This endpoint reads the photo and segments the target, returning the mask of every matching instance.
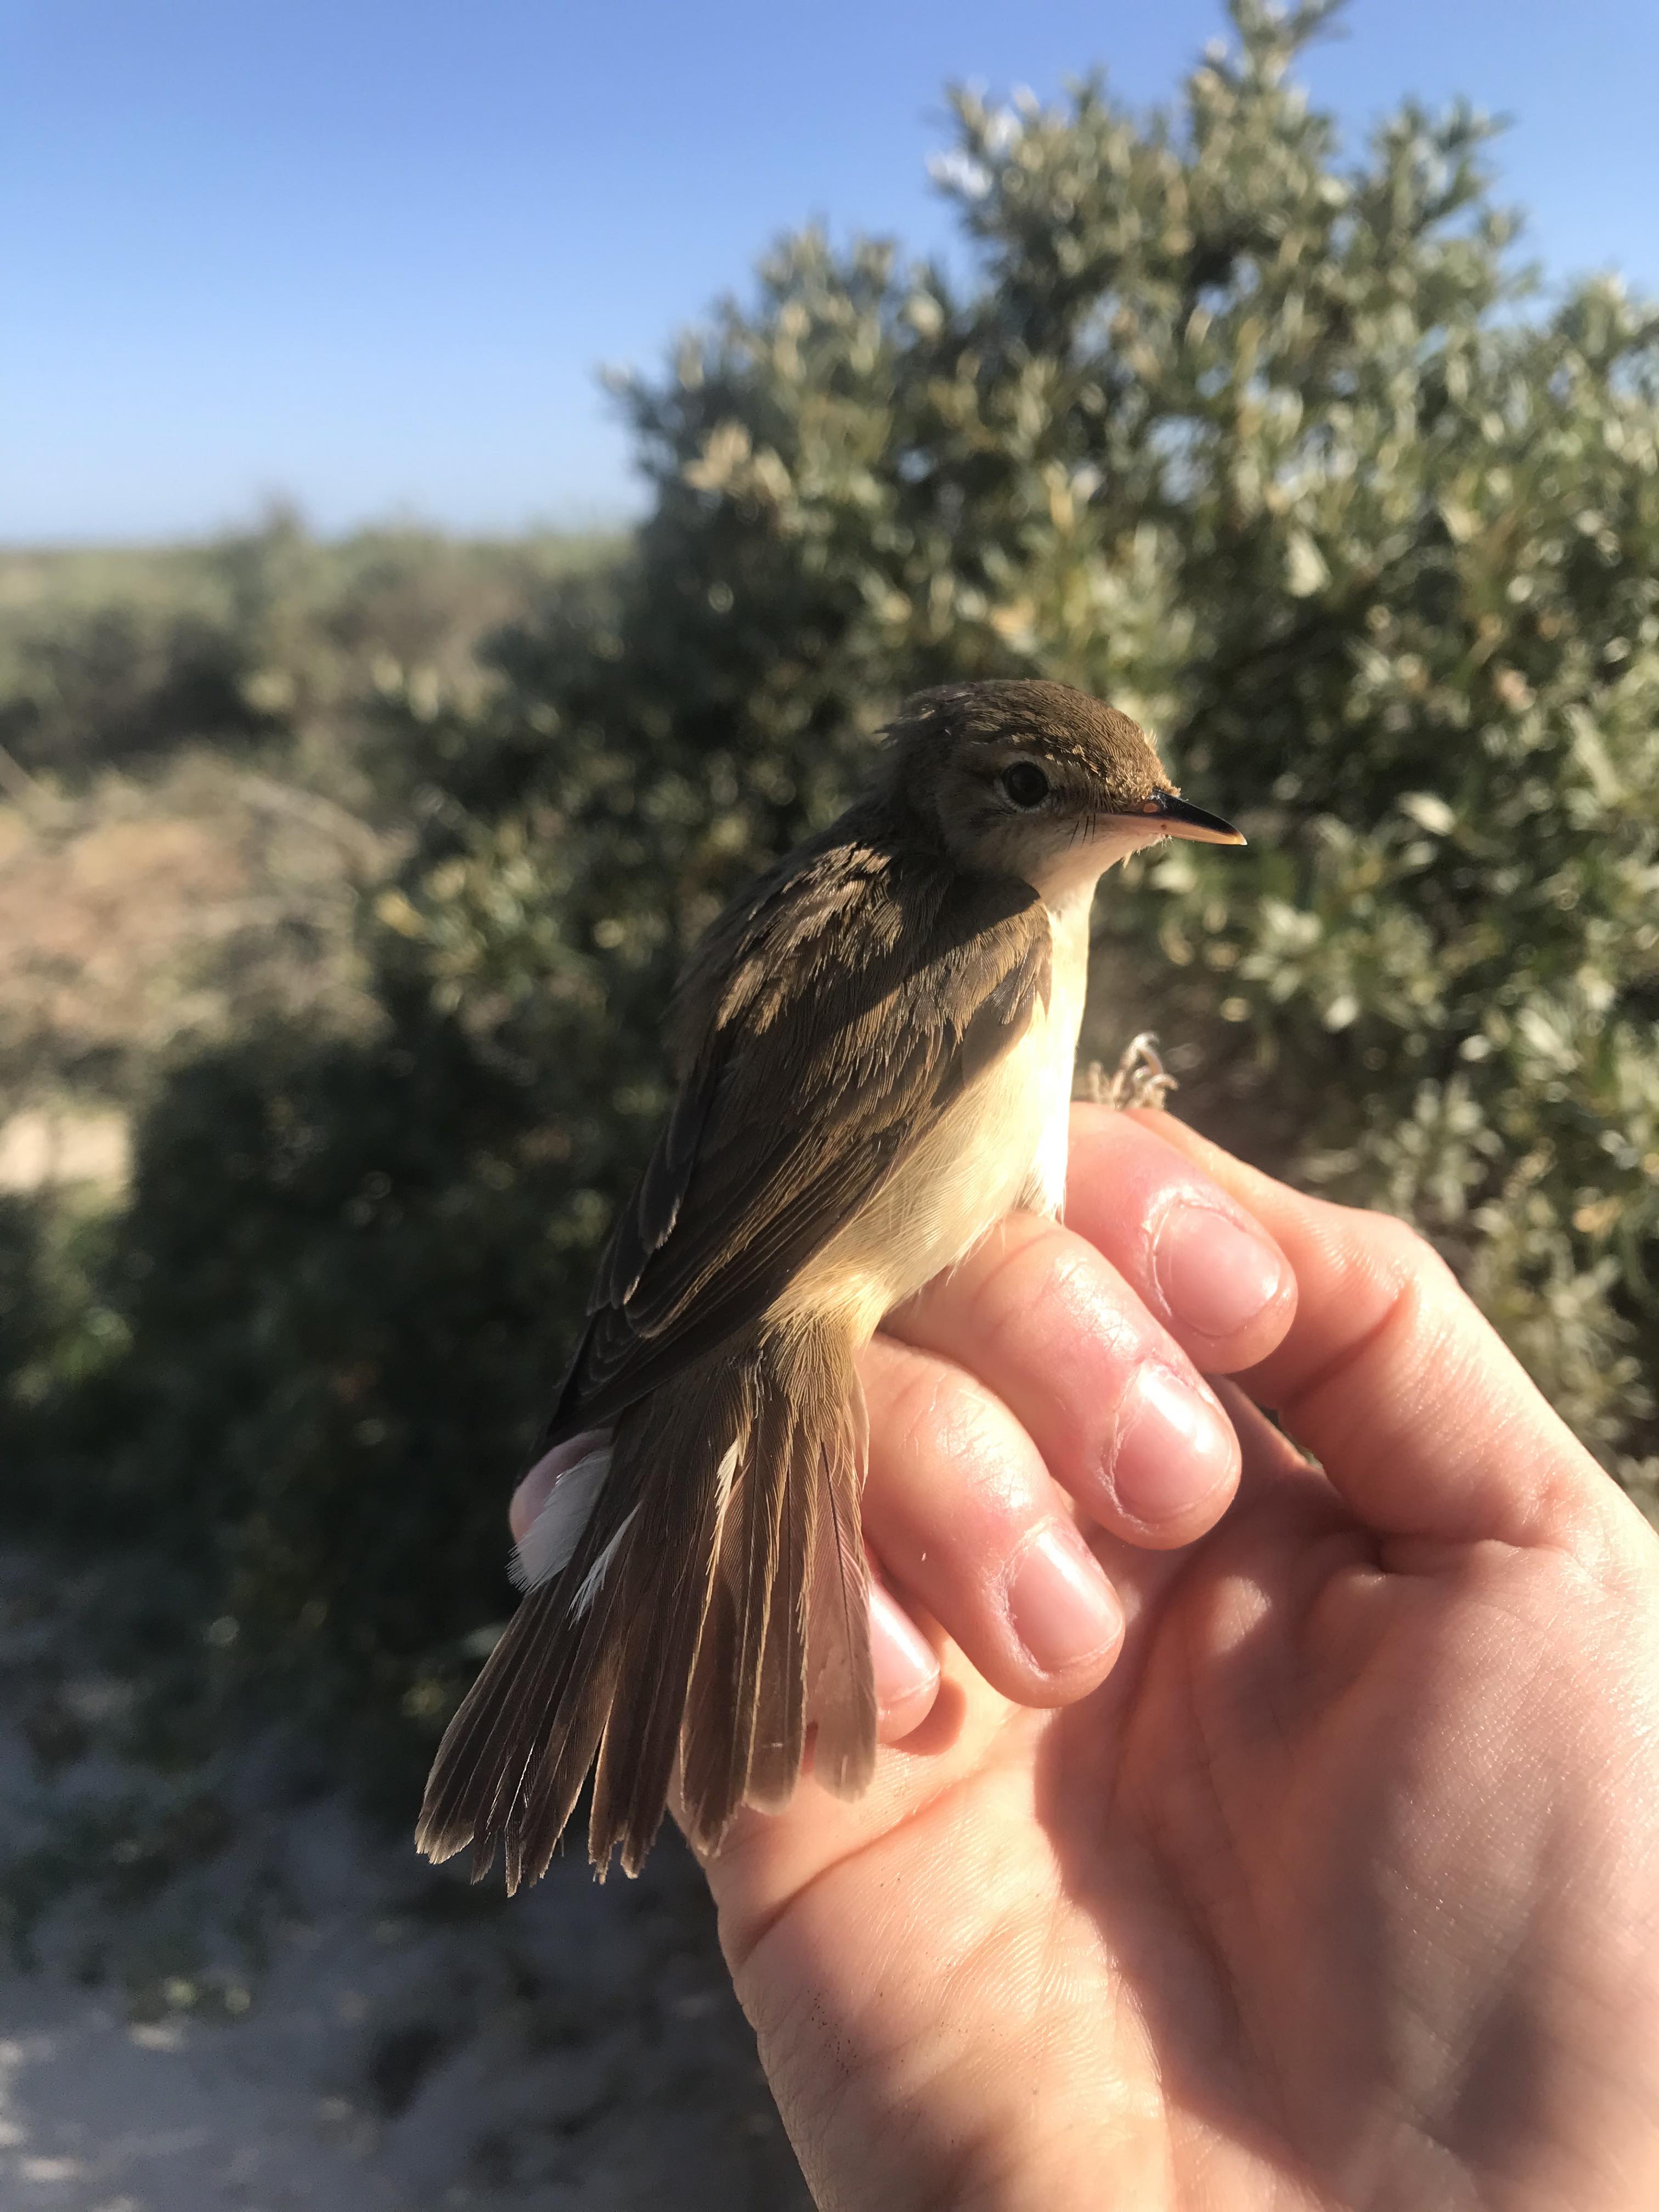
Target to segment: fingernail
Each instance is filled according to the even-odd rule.
[[[939,1677],[939,1660],[931,1646],[890,1595],[878,1583],[872,1583],[870,1595],[872,1668],[878,1706],[887,1714],[931,1694]]]
[[[1066,1674],[1113,1646],[1123,1633],[1123,1613],[1115,1590],[1076,1530],[1066,1522],[1052,1522],[1030,1537],[1011,1563],[1006,1583],[1006,1601],[1010,1623],[1035,1665],[1046,1674]]]
[[[1155,1277],[1173,1319],[1194,1332],[1212,1338],[1224,1338],[1246,1327],[1281,1291],[1285,1278],[1285,1261],[1267,1239],[1212,1206],[1184,1203],[1173,1206],[1157,1231],[1152,1255]]]
[[[1238,1449],[1235,1432],[1213,1400],[1182,1377],[1150,1365],[1137,1375],[1122,1411],[1109,1473],[1119,1504],[1129,1516],[1153,1527],[1190,1512],[1237,1473]]]

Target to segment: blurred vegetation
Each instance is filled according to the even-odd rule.
[[[475,704],[484,679],[474,651],[480,639],[522,611],[541,589],[617,550],[602,539],[556,535],[506,542],[460,543],[416,528],[366,531],[331,544],[313,540],[295,513],[277,505],[257,527],[197,547],[0,552],[0,743],[18,769],[82,781],[91,771],[173,755],[188,743],[247,750],[275,742],[289,769],[370,810],[382,795],[365,759],[367,726],[382,700],[419,721],[447,702]]]
[[[1436,1239],[1573,1425],[1638,1495],[1654,1488],[1659,1343],[1659,319],[1602,279],[1546,295],[1521,266],[1474,112],[1399,111],[1353,155],[1294,82],[1295,54],[1332,11],[1234,0],[1232,24],[1166,112],[1137,116],[1091,81],[1054,109],[957,98],[957,146],[938,165],[967,249],[954,271],[810,233],[786,240],[659,376],[621,386],[654,505],[629,546],[555,573],[532,551],[320,552],[283,527],[166,572],[107,654],[109,601],[42,586],[32,629],[10,632],[6,745],[21,773],[67,779],[161,748],[189,697],[186,727],[231,748],[286,747],[279,769],[401,842],[378,883],[362,868],[353,999],[271,1008],[148,1067],[127,1205],[98,1229],[0,1218],[0,1320],[18,1375],[4,1413],[29,1512],[86,1541],[164,1538],[222,1668],[309,1711],[402,1717],[429,1741],[504,1605],[502,1503],[581,1309],[598,1246],[666,1099],[655,1027],[683,953],[741,878],[844,802],[898,698],[939,678],[1043,672],[1107,695],[1152,726],[1192,794],[1247,827],[1247,853],[1152,856],[1102,900],[1089,1048],[1107,1060],[1151,1017],[1184,1077],[1182,1110],[1290,1174],[1407,1214]],[[382,590],[409,616],[393,643]]]
[[[281,508],[255,528],[198,548],[0,553],[0,1091],[9,1109],[72,1093],[124,1103],[149,1090],[161,1064],[284,1013],[336,1030],[372,1023],[375,1005],[354,924],[357,890],[385,876],[411,843],[405,732],[456,704],[470,708],[490,680],[477,655],[482,641],[569,576],[614,557],[620,541],[555,537],[501,544],[459,544],[417,530],[368,532],[333,544],[319,543]]]

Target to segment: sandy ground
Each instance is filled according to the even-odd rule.
[[[254,1745],[208,1777],[139,1777],[100,1750],[98,1728],[64,1721],[118,1708],[118,1688],[58,1666],[54,1618],[15,1556],[0,1566],[0,1908],[21,1966],[0,1974],[0,2208],[15,2212],[414,2212],[478,2206],[506,2212],[805,2211],[809,2204],[722,1968],[702,1880],[676,1838],[660,1843],[641,1881],[595,1886],[579,1857],[561,1862],[538,1889],[515,1901],[417,1861],[404,1834],[381,1832],[333,1796],[308,1796],[271,1746]]]
[[[301,2071],[273,2067],[270,2039],[254,2030],[192,2023],[131,2024],[106,2003],[51,1979],[12,1979],[0,1992],[0,2201],[13,2208],[98,2207],[98,2212],[207,2211],[207,2208],[401,2206],[411,2200],[348,2142],[328,2138],[328,2100],[318,2098]]]

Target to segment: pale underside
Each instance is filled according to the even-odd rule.
[[[887,1312],[958,1261],[1009,1212],[1019,1206],[1059,1217],[1063,1203],[1073,1066],[1086,988],[1091,882],[1050,908],[1053,954],[1049,1004],[1037,1003],[1026,1031],[949,1110],[846,1226],[828,1242],[788,1288],[781,1312],[842,1313],[856,1343],[867,1340]]]

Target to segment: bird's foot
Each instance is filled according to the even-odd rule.
[[[1118,1111],[1134,1107],[1163,1109],[1169,1093],[1178,1087],[1176,1079],[1167,1071],[1157,1049],[1154,1033],[1142,1031],[1130,1042],[1109,1079],[1100,1062],[1091,1062],[1086,1073],[1086,1094],[1092,1100]]]

